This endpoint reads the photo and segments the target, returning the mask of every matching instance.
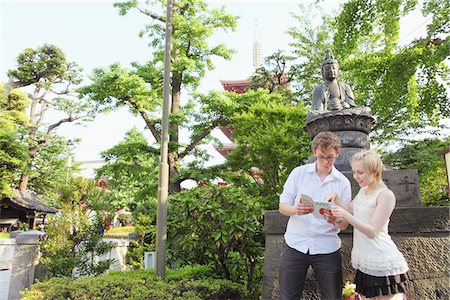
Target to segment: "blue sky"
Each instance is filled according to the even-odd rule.
[[[105,67],[117,61],[127,67],[134,61],[143,63],[151,57],[151,51],[147,46],[147,40],[139,38],[138,34],[148,20],[143,15],[136,12],[121,17],[111,1],[19,1],[0,0],[0,81],[6,81],[6,71],[14,67],[17,55],[27,47],[35,48],[47,43],[54,44],[62,49],[70,61],[74,61],[82,67],[87,77],[94,68]],[[257,18],[259,26],[263,57],[268,56],[278,49],[289,50],[290,37],[286,33],[287,29],[295,24],[290,12],[299,13],[298,3],[311,3],[306,1],[208,1],[211,6],[225,5],[229,13],[240,16],[236,33],[218,33],[212,38],[212,42],[222,42],[238,51],[230,62],[222,59],[215,60],[216,69],[206,74],[199,91],[222,90],[220,80],[247,78],[254,70],[252,63],[252,52],[255,23]],[[144,123],[141,119],[131,116],[125,109],[97,117],[95,121],[82,126],[65,125],[57,132],[69,138],[79,137],[83,140],[75,151],[76,160],[81,161],[95,160],[100,158],[99,153],[113,146],[123,139],[124,134],[134,126],[144,133]],[[425,33],[425,19],[416,16],[408,18],[402,27],[401,41],[406,42]],[[324,1],[326,10],[337,9],[341,1]],[[214,133],[220,137],[220,133]]]

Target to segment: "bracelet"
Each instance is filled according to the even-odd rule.
[[[339,224],[343,222],[344,221],[343,218],[340,218],[336,220],[335,223],[335,224]]]

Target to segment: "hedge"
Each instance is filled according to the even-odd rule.
[[[77,279],[69,278],[54,278],[33,284],[29,289],[22,293],[23,300],[42,300],[47,299],[60,300],[75,299],[79,300],[122,299],[136,300],[153,299],[246,299],[247,296],[243,287],[230,281],[216,278],[208,277],[208,267],[202,266],[192,266],[176,270],[168,270],[166,278],[162,279],[156,276],[153,270],[120,272],[114,271],[104,276],[90,277],[85,277]]]

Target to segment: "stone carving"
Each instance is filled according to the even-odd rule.
[[[313,90],[312,99],[311,112],[312,114],[330,111],[334,111],[352,107],[356,107],[355,101],[355,97],[351,88],[348,84],[338,81],[339,69],[338,61],[334,57],[330,49],[326,49],[325,58],[322,63],[321,68],[322,77],[324,82],[318,86]]]
[[[335,164],[336,168],[341,171],[351,171],[349,161],[353,154],[361,150],[370,148],[370,140],[368,136],[375,121],[370,112],[370,108],[356,105],[354,93],[349,85],[343,82],[338,81],[339,68],[338,61],[335,59],[331,50],[327,49],[321,67],[322,77],[324,81],[313,90],[311,110],[308,114],[306,123],[304,127],[312,139],[320,132],[325,131],[332,131],[340,137],[342,144],[341,153]],[[308,162],[314,161],[313,156]]]

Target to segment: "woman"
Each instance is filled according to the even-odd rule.
[[[406,299],[405,294],[408,282],[408,267],[403,255],[398,249],[388,233],[389,219],[395,207],[396,199],[392,191],[383,183],[381,175],[383,167],[383,163],[379,156],[373,150],[366,150],[355,154],[351,160],[353,175],[361,189],[348,208],[334,193],[327,197],[327,201],[334,201],[336,205],[333,205],[331,210],[333,215],[340,220],[346,221],[354,227],[353,246],[351,258],[353,267],[357,270],[355,278],[356,290],[365,299]]]

